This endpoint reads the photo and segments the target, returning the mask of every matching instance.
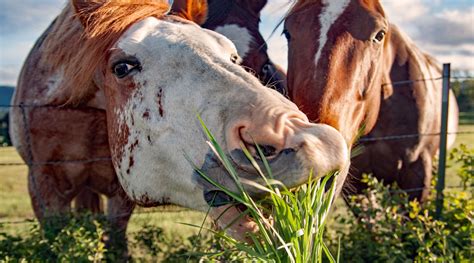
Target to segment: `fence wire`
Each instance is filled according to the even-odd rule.
[[[108,162],[112,160],[111,157],[99,157],[95,158],[88,159],[66,160],[59,160],[40,162],[31,162],[28,166],[46,166],[51,165],[51,166],[67,164],[76,164],[80,163],[85,164],[99,162]],[[370,142],[385,141],[400,140],[411,139],[420,137],[431,136],[440,136],[442,133],[424,133],[422,134],[415,134],[395,135],[391,136],[371,137],[362,137],[357,141],[361,143]],[[0,164],[0,166],[25,166],[29,164],[23,162],[4,162]],[[468,131],[450,132],[446,134],[450,135],[474,135],[474,130]]]
[[[27,147],[27,154],[25,162],[6,162],[0,163],[0,166],[40,166],[53,165],[74,164],[83,163],[85,164],[97,162],[107,162],[111,161],[111,157],[101,157],[88,159],[68,160],[57,160],[41,162],[35,162],[31,150],[31,142],[30,131],[28,123],[26,111],[36,108],[82,109],[100,111],[104,111],[100,109],[89,107],[73,107],[61,105],[20,104],[0,104],[0,108],[20,108],[22,115],[22,119],[25,130],[25,136]],[[375,137],[362,137],[357,141],[361,143],[412,139],[427,136],[438,136],[443,135],[440,133],[422,133],[418,134],[410,134],[394,135]],[[444,80],[443,76],[432,78],[400,81],[388,83],[384,83],[383,86],[400,86],[419,82]],[[185,209],[178,210],[153,210],[151,211],[141,210],[133,212],[132,215],[152,214],[161,213],[177,213],[191,210]],[[8,221],[0,221],[0,225],[12,225],[34,223],[38,223],[37,219],[28,219]],[[433,189],[433,187],[420,187],[417,188],[394,190],[389,191],[392,193],[405,193],[421,191],[427,189]],[[453,76],[449,79],[458,81],[465,80],[473,80],[474,76]],[[457,132],[449,132],[448,135],[467,135],[474,134],[474,131],[461,131]],[[111,216],[103,215],[97,215],[109,219],[113,219],[131,215],[128,213]],[[32,180],[33,188],[35,192],[34,194],[40,197],[37,192],[35,174],[30,174]],[[461,189],[466,188],[463,186],[446,186],[445,189]],[[40,199],[40,206],[44,211],[44,205]],[[32,173],[33,169],[29,169],[29,173]]]
[[[115,219],[125,217],[132,215],[149,215],[161,213],[179,213],[193,211],[189,209],[176,209],[174,210],[155,210],[149,211],[145,210],[141,211],[135,211],[132,213],[125,213],[119,214],[112,216],[108,216],[105,214],[101,214],[93,215],[98,218],[109,219]],[[39,223],[39,221],[35,218],[29,218],[27,219],[18,220],[6,221],[0,221],[0,226],[3,225],[15,225],[22,224]],[[67,220],[67,218],[64,219]]]

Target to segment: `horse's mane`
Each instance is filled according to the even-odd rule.
[[[93,82],[95,71],[100,64],[105,63],[107,52],[129,27],[135,23],[147,17],[161,17],[170,9],[167,0],[148,0],[132,1],[116,0],[97,5],[76,14],[73,6],[70,2],[56,20],[53,27],[44,44],[45,60],[51,65],[53,69],[62,70],[61,90],[54,100],[60,103],[70,103],[77,104],[93,94],[97,88]],[[80,20],[86,25],[81,25]]]

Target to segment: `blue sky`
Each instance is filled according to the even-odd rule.
[[[423,49],[434,56],[441,62],[451,62],[453,68],[474,72],[474,0],[381,0],[390,20],[402,28]],[[0,0],[0,84],[14,85],[24,60],[36,40],[54,18],[60,12],[66,1],[62,0]],[[262,13],[262,21],[261,30],[264,36],[268,37],[288,8],[289,0],[270,0]],[[286,40],[280,35],[281,29],[278,29],[274,35],[268,40],[270,56],[278,63],[286,68]]]

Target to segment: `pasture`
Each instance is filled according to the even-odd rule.
[[[2,165],[0,168],[0,223],[4,231],[13,235],[25,235],[31,226],[32,222],[24,220],[30,219],[34,219],[27,188],[27,173],[26,166],[20,165]],[[150,227],[162,228],[164,230],[163,235],[170,240],[181,240],[183,243],[189,237],[198,233],[198,228],[185,225],[186,224],[201,225],[205,217],[205,214],[174,206],[166,206],[155,208],[137,208],[134,213],[131,220],[126,234],[131,238],[146,225]],[[337,216],[344,217],[348,215],[348,211],[341,199],[338,199],[333,208],[327,228],[336,227],[343,227],[333,218]],[[0,148],[0,164],[17,163],[22,163],[14,148],[10,147]],[[474,146],[474,134],[462,134],[458,136],[455,147],[464,144],[471,148]],[[459,179],[453,175],[457,167],[448,162],[449,167],[447,173],[447,186],[455,186],[459,185]],[[474,125],[461,125],[460,132],[474,131]],[[135,247],[130,250],[133,257],[141,254],[144,253]],[[207,222],[207,226],[210,226],[210,222]]]

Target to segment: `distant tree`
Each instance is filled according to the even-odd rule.
[[[11,139],[9,133],[9,113],[8,113],[1,119],[0,120],[0,146],[11,146],[12,144]]]
[[[474,79],[458,79],[460,80],[455,80],[451,83],[451,87],[454,92],[456,96],[459,107],[461,112],[470,112],[474,111]]]

